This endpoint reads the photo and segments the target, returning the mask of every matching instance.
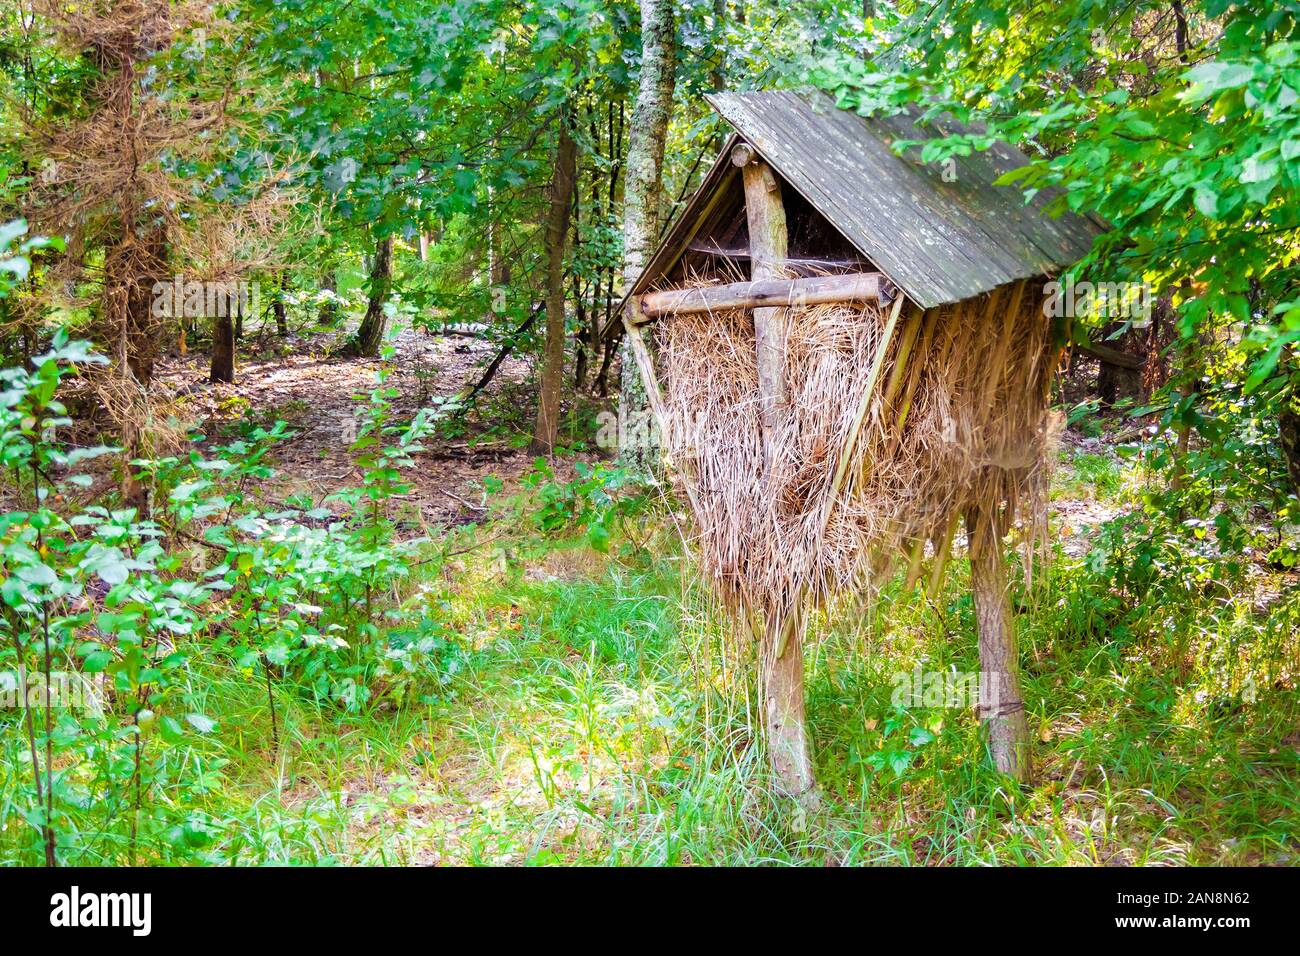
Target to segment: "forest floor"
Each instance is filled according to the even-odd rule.
[[[411,499],[431,529],[469,523],[470,547],[417,583],[403,611],[437,622],[453,649],[428,689],[344,718],[285,690],[281,697],[281,738],[275,746],[260,687],[216,677],[210,693],[224,725],[241,728],[218,755],[240,811],[226,812],[221,856],[250,862],[447,863],[1159,864],[1164,863],[1293,863],[1300,860],[1300,718],[1293,683],[1300,654],[1295,633],[1275,634],[1249,594],[1206,616],[1175,607],[1143,636],[1079,575],[1096,528],[1140,492],[1140,481],[1104,437],[1066,436],[1051,503],[1060,547],[1043,592],[1020,615],[1037,785],[1016,793],[987,770],[971,710],[894,701],[900,674],[976,671],[973,616],[959,567],[936,596],[924,600],[886,588],[875,602],[815,621],[808,663],[808,712],[825,803],[811,816],[795,813],[767,788],[755,724],[748,649],[731,640],[662,512],[640,535],[598,553],[581,538],[542,535],[518,498],[485,496],[483,478],[518,479],[534,462],[524,450],[527,364],[511,359],[463,433],[420,455]],[[236,387],[195,386],[203,371],[196,362],[176,362],[166,373],[197,425],[256,413],[260,420],[284,419],[300,432],[277,452],[275,496],[307,488],[314,497],[358,479],[344,453],[339,424],[372,385],[380,363],[329,360],[323,347],[244,361]],[[486,345],[406,331],[398,338],[392,378],[402,414],[471,380]],[[1262,651],[1248,661],[1240,643],[1250,634]],[[1260,570],[1260,588],[1280,587],[1279,577]]]
[[[280,498],[304,494],[319,502],[329,493],[360,483],[361,475],[348,452],[368,396],[376,387],[381,368],[389,373],[384,385],[397,391],[392,401],[393,420],[406,421],[435,397],[449,398],[476,381],[497,347],[473,336],[431,334],[406,327],[390,338],[394,351],[387,359],[340,359],[333,354],[339,344],[338,334],[297,337],[241,359],[234,385],[209,385],[206,356],[173,357],[161,367],[157,381],[177,433],[202,432],[211,444],[248,419],[269,428],[279,419],[295,434],[276,446],[277,482],[264,493]],[[418,466],[406,476],[412,487],[405,499],[427,528],[441,528],[481,518],[484,511],[482,480],[489,475],[511,482],[530,469],[535,459],[526,449],[530,420],[522,413],[532,408],[531,363],[510,354],[470,412],[445,423],[437,438],[427,441]],[[562,473],[572,474],[572,455],[556,461]]]

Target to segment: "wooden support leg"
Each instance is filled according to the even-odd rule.
[[[733,149],[732,161],[742,169],[751,262],[751,280],[756,282],[780,277],[785,269],[788,235],[780,182],[771,168],[756,157],[749,145],[742,144]],[[779,308],[755,308],[753,312],[765,473],[770,476],[775,465],[772,459],[773,438],[788,400],[785,391],[785,366],[786,310]]]
[[[663,448],[670,448],[668,415],[651,356],[641,331],[643,319],[634,301],[628,305],[624,323],[625,334],[628,338],[655,422],[659,430]],[[688,480],[682,484],[696,516],[702,515],[692,484]]]
[[[818,801],[805,721],[802,650],[802,593],[788,612],[769,616],[763,633],[761,673],[762,701],[770,762],[778,790],[808,806]],[[779,178],[746,143],[734,148],[731,161],[742,170],[751,262],[751,280],[758,281],[782,276],[787,256],[787,225]],[[770,493],[779,463],[773,460],[773,436],[785,411],[785,310],[777,308],[753,309],[758,387],[763,438],[764,485]]]
[[[1001,536],[995,516],[982,508],[967,514],[972,585],[977,620],[981,673],[981,715],[988,746],[995,768],[1022,783],[1029,783],[1032,775],[1029,734],[1020,682],[1018,647],[1008,594]]]
[[[777,789],[785,795],[796,799],[810,810],[819,802],[805,721],[804,680],[802,652],[802,624],[797,611],[792,617],[774,617],[768,624],[762,647],[761,675],[763,698],[762,702],[769,757]],[[781,632],[794,629],[792,639]]]

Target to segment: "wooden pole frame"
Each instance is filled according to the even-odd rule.
[[[882,341],[873,360],[822,518],[824,525],[847,475],[847,462],[883,370],[904,300],[881,273],[862,273],[794,279],[780,275],[786,255],[786,224],[779,179],[747,144],[740,143],[731,156],[743,174],[750,239],[751,282],[696,289],[668,290],[629,298],[623,322],[664,447],[671,447],[668,414],[642,326],[655,316],[745,308],[753,310],[761,401],[763,405],[765,480],[770,471],[769,436],[784,397],[784,309],[793,306],[873,300],[892,305]],[[802,651],[802,592],[795,606],[759,625],[750,622],[760,643],[762,704],[769,756],[777,789],[809,806],[819,802],[805,718]],[[696,514],[700,511],[690,481],[683,482]]]
[[[1032,779],[1031,743],[1021,684],[1017,632],[1008,593],[1008,581],[1002,544],[1002,528],[999,513],[986,507],[973,509],[966,515],[972,591],[976,613],[980,662],[980,695],[979,708],[983,735],[995,768],[1021,784],[1029,784]]]
[[[979,716],[993,767],[1024,785],[1032,780],[1031,744],[1021,684],[1016,628],[1007,591],[1008,577],[997,514],[974,508],[965,515],[971,568],[971,587],[976,610],[982,689]],[[747,621],[761,645],[763,708],[771,764],[778,790],[810,807],[818,802],[804,711],[802,647],[802,593],[793,608],[764,624]],[[802,280],[761,280],[699,290],[671,290],[628,299],[624,322],[665,448],[669,447],[667,411],[642,328],[650,319],[642,305],[649,304],[656,315],[763,306],[813,304],[811,299],[800,299]],[[843,280],[833,286],[819,286],[817,304],[871,300],[892,304],[882,341],[867,376],[855,418],[849,430],[823,514],[824,528],[848,474],[845,467],[881,376],[905,299],[901,294],[888,298],[890,286],[880,282],[874,296],[866,293],[875,273],[816,278]],[[896,428],[900,434],[909,411],[917,377],[895,367],[885,387],[886,413],[897,416]],[[924,361],[939,316],[929,310],[910,315],[900,346],[900,364],[915,347]],[[926,586],[927,593],[936,593],[947,564],[959,515],[954,515],[935,541],[936,552]],[[911,544],[906,587],[913,587],[920,576],[925,540],[923,536]],[[1017,313],[1023,295],[1023,283],[1009,290],[1007,312]],[[700,512],[690,481],[683,483],[694,510]],[[984,307],[991,312],[1001,303],[992,295]]]
[[[664,290],[645,294],[639,297],[639,312],[647,318],[670,314],[708,313],[736,309],[751,309],[767,307],[796,307],[864,301],[892,302],[895,297],[893,287],[881,273],[850,273],[792,279],[780,278],[693,288]]]

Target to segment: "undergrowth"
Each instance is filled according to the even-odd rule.
[[[771,792],[758,728],[751,648],[733,637],[691,564],[669,505],[631,487],[617,469],[581,466],[576,481],[561,482],[543,461],[516,487],[488,481],[491,512],[483,523],[427,539],[403,537],[402,480],[438,410],[401,425],[390,422],[384,381],[360,401],[367,412],[353,449],[365,481],[325,502],[270,506],[256,497],[285,426],[251,427],[230,446],[149,464],[156,505],[152,517],[93,509],[71,514],[58,487],[74,477],[79,459],[50,441],[60,370],[91,358],[62,340],[27,379],[10,376],[7,459],[26,507],[5,514],[5,687],[65,672],[96,679],[97,707],[44,707],[39,696],[0,712],[0,863],[125,863],[917,864],[1294,863],[1300,817],[1300,707],[1295,686],[1300,597],[1272,534],[1169,511],[1143,491],[1139,465],[1088,455],[1057,476],[1058,486],[1087,483],[1119,509],[1079,559],[1060,554],[1016,600],[1037,781],[1019,791],[988,768],[976,718],[959,680],[979,669],[972,607],[959,561],[938,594],[902,593],[898,583],[813,621],[806,691],[823,803],[807,813]],[[1220,557],[1234,533],[1271,547],[1272,563]]]

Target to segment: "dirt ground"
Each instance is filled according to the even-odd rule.
[[[291,339],[268,354],[240,354],[234,385],[209,384],[207,355],[201,352],[166,360],[156,379],[159,394],[178,431],[197,430],[207,435],[207,445],[223,443],[241,417],[268,427],[281,418],[295,433],[273,451],[277,479],[265,492],[273,499],[305,494],[318,502],[333,491],[360,484],[362,476],[348,455],[348,447],[381,367],[391,371],[385,384],[399,393],[392,401],[393,423],[401,424],[437,398],[449,398],[477,380],[498,347],[483,339],[458,335],[437,335],[410,328],[401,330],[392,342],[396,352],[390,360],[342,359],[331,356],[336,337],[324,336]],[[509,484],[530,469],[535,459],[525,448],[535,408],[532,362],[510,355],[474,407],[448,434],[430,438],[405,477],[413,487],[406,499],[430,528],[470,522],[483,513],[483,478],[493,475]],[[555,467],[561,476],[572,470],[572,461],[556,459]]]

